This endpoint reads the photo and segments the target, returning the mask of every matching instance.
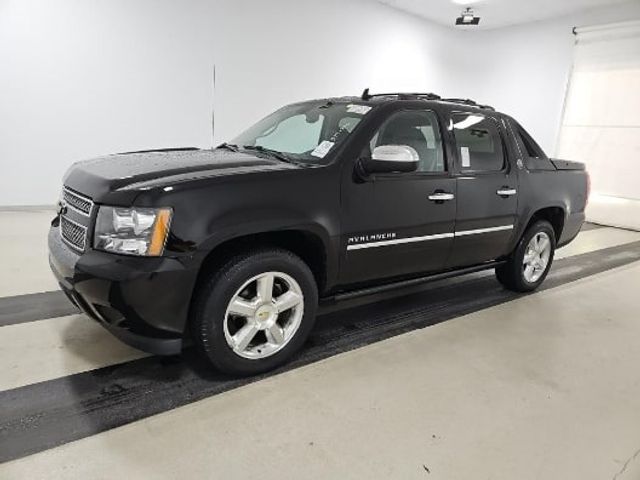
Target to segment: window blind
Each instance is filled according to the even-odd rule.
[[[557,156],[561,158],[585,162],[591,177],[592,193],[587,212],[587,219],[598,223],[640,230],[640,21],[635,21],[576,29],[576,38],[573,67],[568,88],[560,134]]]

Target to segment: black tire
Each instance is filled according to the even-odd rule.
[[[231,258],[220,268],[208,273],[201,283],[197,292],[191,319],[191,327],[194,343],[201,354],[220,371],[235,375],[255,375],[275,368],[286,362],[305,342],[314,325],[318,301],[317,285],[310,269],[299,257],[288,251],[276,248],[269,248],[252,251]],[[274,272],[286,273],[297,282],[303,294],[302,319],[297,330],[282,349],[265,358],[255,359],[244,358],[236,353],[226,340],[224,327],[227,308],[238,290],[250,279],[265,272]]]
[[[500,266],[495,269],[496,276],[499,282],[507,289],[518,292],[529,292],[538,288],[544,281],[549,271],[553,261],[556,245],[555,231],[550,223],[544,220],[538,220],[527,229],[518,243],[515,249],[509,257],[506,263]],[[551,252],[545,270],[537,280],[533,282],[528,281],[525,277],[523,261],[528,245],[532,238],[542,232],[544,232],[550,240]]]

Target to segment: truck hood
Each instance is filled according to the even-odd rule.
[[[94,198],[111,192],[127,190],[137,191],[204,178],[296,169],[301,167],[274,159],[260,157],[244,152],[234,152],[220,149],[214,150],[178,149],[174,150],[161,150],[109,155],[75,163],[65,175],[64,183],[67,187]]]

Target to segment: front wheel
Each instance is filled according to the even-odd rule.
[[[496,268],[496,277],[507,289],[519,292],[527,292],[535,290],[542,284],[548,273],[552,263],[555,251],[556,241],[554,229],[548,221],[540,220],[529,227],[506,263]]]
[[[201,287],[196,300],[192,322],[194,341],[201,353],[219,370],[230,374],[251,375],[272,369],[282,364],[301,347],[308,336],[314,323],[318,298],[317,287],[311,271],[301,259],[288,251],[277,249],[265,249],[233,258],[219,270],[211,274]]]

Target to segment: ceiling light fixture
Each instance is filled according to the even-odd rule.
[[[455,24],[458,25],[478,25],[480,21],[480,17],[475,16],[472,8],[468,7],[462,12],[460,17],[457,18]]]

